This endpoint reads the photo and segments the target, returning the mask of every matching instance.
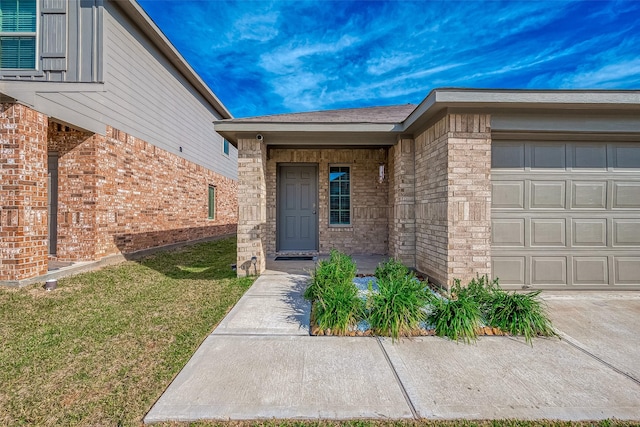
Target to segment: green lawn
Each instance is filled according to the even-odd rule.
[[[230,266],[235,260],[235,238],[191,246],[179,251],[164,252],[137,262],[128,262],[94,272],[59,280],[57,291],[45,292],[40,284],[17,290],[0,287],[0,425],[139,425],[143,417],[200,344],[252,283],[253,279],[237,279]]]

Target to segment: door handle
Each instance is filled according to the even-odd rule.
[[[313,214],[317,214],[316,213],[315,209],[314,211],[312,211]]]

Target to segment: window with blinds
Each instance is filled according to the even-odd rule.
[[[347,226],[351,224],[351,214],[350,167],[346,166],[330,166],[329,171],[329,224],[332,226]]]
[[[37,34],[36,32],[37,24],[37,0],[0,0],[0,68],[5,69],[36,69]]]

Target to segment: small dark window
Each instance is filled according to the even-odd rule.
[[[208,189],[208,219],[215,219],[215,203],[216,201],[215,186],[209,186]]]
[[[329,195],[330,199],[329,204],[329,225],[351,225],[350,216],[351,211],[350,196],[350,167],[346,166],[333,166],[329,168]]]
[[[230,151],[230,145],[228,140],[224,139],[223,142],[223,151],[225,155],[229,155]]]

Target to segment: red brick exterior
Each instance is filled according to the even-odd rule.
[[[107,127],[105,136],[81,131],[48,120],[46,116],[19,105],[3,105],[0,120],[2,151],[0,158],[0,193],[2,197],[0,234],[2,259],[0,281],[16,281],[46,273],[48,245],[47,206],[47,153],[58,152],[57,259],[70,261],[95,260],[112,254],[127,253],[149,248],[237,232],[237,182],[118,130]],[[208,219],[208,186],[216,187],[216,214],[214,219]]]
[[[48,121],[46,116],[24,106],[16,104],[0,104],[0,281],[12,281],[47,273],[47,133]]]

